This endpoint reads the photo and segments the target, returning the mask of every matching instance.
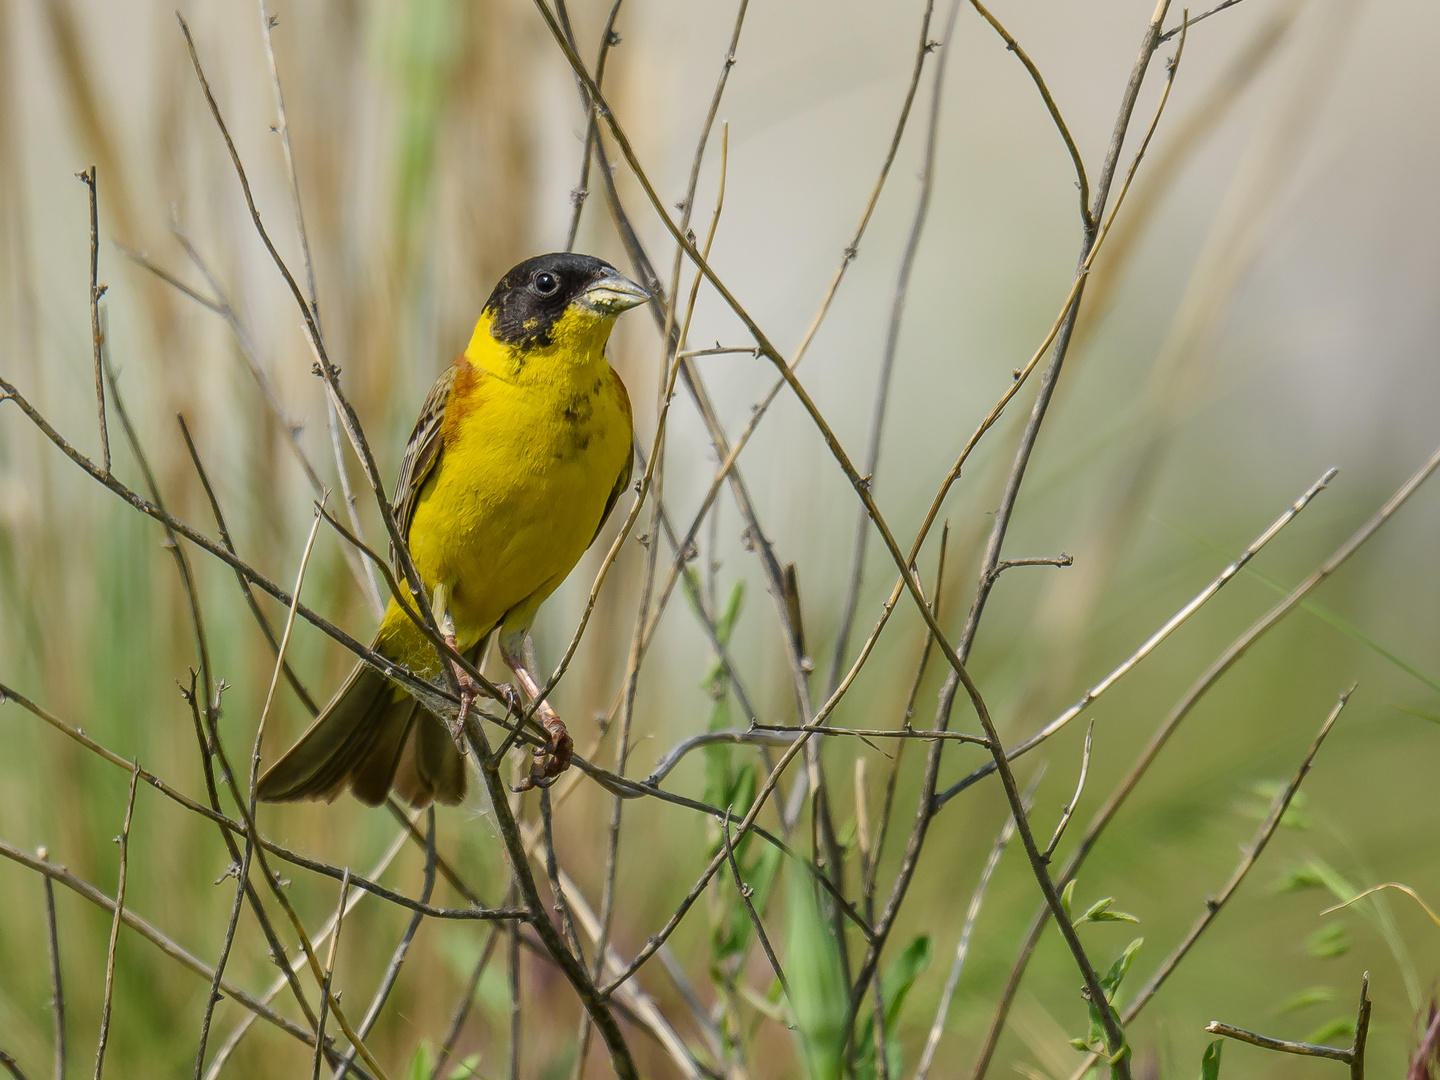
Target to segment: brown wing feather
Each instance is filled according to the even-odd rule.
[[[433,385],[426,397],[402,458],[392,503],[400,534],[407,537],[421,488],[438,460],[443,441],[441,435],[446,409],[459,369],[458,362],[446,368]]]

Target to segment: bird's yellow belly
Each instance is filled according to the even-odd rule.
[[[417,502],[408,537],[411,553],[428,589],[446,582],[459,648],[468,650],[500,623],[527,625],[536,609],[574,567],[594,537],[615,482],[631,455],[631,426],[608,371],[593,393],[561,400],[535,400],[527,391],[504,385],[463,419],[447,443]],[[434,651],[425,645],[426,659],[404,657],[424,669],[434,665]]]

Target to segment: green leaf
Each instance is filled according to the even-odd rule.
[[[810,1080],[839,1080],[844,1064],[844,1023],[848,1007],[847,986],[836,943],[829,924],[823,915],[812,882],[798,874],[791,877],[788,889],[786,951],[784,964],[793,997],[791,1003],[800,1055],[805,1062]]]
[[[1329,922],[1307,938],[1307,950],[1312,957],[1329,959],[1344,955],[1350,948],[1345,924],[1337,920]]]
[[[722,644],[728,645],[735,625],[743,606],[745,591],[745,582],[743,578],[735,582],[728,597],[726,607],[717,620],[716,624],[717,636]]]
[[[1078,1037],[1074,1037],[1069,1040],[1070,1045],[1078,1051],[1087,1053],[1091,1051],[1092,1047],[1086,1040]]]
[[[1132,914],[1110,910],[1110,906],[1114,901],[1114,897],[1108,897],[1096,902],[1073,923],[1077,927],[1087,922],[1121,921],[1137,923],[1141,921]]]
[[[1078,883],[1078,878],[1072,878],[1067,884],[1061,894],[1060,899],[1062,908],[1067,918],[1071,918],[1073,896]]]
[[[1101,981],[1108,1000],[1112,1001],[1144,940],[1142,936],[1133,940],[1116,960]]]
[[[1111,966],[1106,975],[1101,978],[1101,985],[1107,1001],[1113,1003],[1119,987],[1144,941],[1143,937],[1133,940]],[[1093,1000],[1087,1003],[1090,1023],[1087,1041],[1088,1047],[1098,1044],[1103,1048],[1108,1049],[1105,1027],[1097,1005]]]
[[[1224,1040],[1219,1038],[1208,1045],[1202,1057],[1200,1080],[1218,1080],[1221,1056]]]
[[[1088,921],[1094,922],[1117,921],[1136,923],[1141,922],[1137,917],[1129,913],[1116,911],[1104,911],[1088,917]]]
[[[428,1041],[422,1041],[417,1047],[411,1060],[408,1072],[409,1080],[428,1080],[433,1066],[432,1055]]]
[[[882,978],[882,995],[885,1005],[886,1057],[890,1076],[898,1076],[902,1070],[899,1041],[896,1036],[902,1008],[911,989],[918,978],[928,968],[933,956],[933,941],[928,935],[921,935],[913,940],[891,964]],[[875,1075],[874,1010],[857,1030],[856,1045],[857,1076]]]
[[[1338,1042],[1349,1043],[1353,1041],[1355,1031],[1353,1019],[1341,1017],[1327,1022],[1309,1034],[1303,1041],[1315,1044],[1334,1044]]]
[[[1327,986],[1315,986],[1300,991],[1284,1001],[1276,1011],[1280,1013],[1287,1013],[1301,1011],[1314,1005],[1331,1001],[1335,999],[1335,991]]]
[[[744,584],[742,580],[736,582],[730,593],[725,610],[721,613],[716,622],[716,636],[722,646],[728,646],[734,627],[743,606]],[[716,656],[699,685],[717,699],[723,696],[727,686],[727,680],[723,663]],[[703,618],[702,613],[696,602],[695,595],[701,588],[700,577],[688,567],[685,572],[694,588],[694,592],[690,589],[683,590],[688,604],[698,620]]]
[[[704,747],[705,778],[704,801],[713,806],[724,806],[733,781],[732,770],[732,745],[725,743],[716,743]],[[726,694],[713,705],[707,730],[712,731],[719,730],[729,726],[729,698]]]

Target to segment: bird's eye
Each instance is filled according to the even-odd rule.
[[[559,280],[554,274],[543,271],[536,274],[532,280],[532,289],[541,296],[551,296],[559,289]]]

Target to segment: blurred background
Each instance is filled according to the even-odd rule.
[[[970,666],[1006,739],[1018,740],[1080,697],[1333,464],[1340,476],[1231,586],[1095,707],[1094,759],[1077,821],[1092,814],[1172,704],[1221,649],[1349,536],[1435,448],[1440,375],[1432,350],[1440,321],[1440,71],[1431,60],[1440,8],[1417,0],[1250,0],[1193,27],[1157,134],[1102,257],[1004,550],[1009,557],[1073,554],[1074,566],[1009,571],[992,596]],[[190,424],[241,555],[288,584],[311,524],[313,492],[295,447],[336,484],[325,401],[294,303],[255,233],[169,4],[0,0],[0,370],[83,452],[97,457],[88,308],[89,211],[75,171],[97,165],[109,356],[170,510],[213,536],[213,522],[173,417]],[[1323,866],[1353,889],[1399,880],[1439,904],[1440,491],[1426,490],[1202,700],[1081,872],[1078,900],[1110,896],[1140,919],[1139,985],[1224,883],[1277,782],[1289,778],[1338,693],[1360,684],[1307,783],[1300,812],[1129,1036],[1144,1069],[1194,1074],[1211,1019],[1297,1039],[1350,1018],[1362,970],[1371,972],[1373,1074],[1399,1075],[1440,967],[1440,928],[1399,894],[1323,917],[1331,892],[1278,888],[1298,866]],[[564,246],[586,138],[573,77],[533,7],[522,0],[328,1],[270,7],[324,333],[389,483],[430,381],[463,346],[495,279],[523,257]],[[874,494],[906,544],[958,449],[1044,337],[1068,291],[1081,238],[1072,163],[1028,76],[990,27],[963,5],[947,52],[931,204],[906,301]],[[175,686],[196,663],[193,634],[161,530],[74,469],[13,407],[0,407],[0,680],[194,796],[204,790],[189,712]],[[750,5],[719,119],[729,122],[728,187],[711,263],[775,343],[788,353],[802,339],[872,191],[911,76],[923,5],[769,0]],[[679,201],[735,18],[732,4],[631,0],[622,7],[605,81],[613,107],[664,200]],[[782,393],[739,460],[767,537],[798,573],[807,644],[824,688],[851,555],[856,500],[804,411]],[[855,460],[863,458],[899,263],[919,193],[933,61],[872,223],[798,374]],[[128,777],[12,704],[0,706],[0,840],[52,858],[112,894]],[[1042,71],[1094,178],[1151,5],[1144,0],[1039,5],[998,0],[994,10]],[[272,235],[297,274],[301,260],[258,7],[234,3],[181,6]],[[128,905],[212,964],[233,893],[214,828],[143,788],[135,806]],[[910,1071],[929,1027],[975,880],[1006,811],[990,781],[951,801],[935,824],[892,948],[929,932],[937,958],[916,983],[898,1030]],[[120,934],[110,1064],[115,1076],[173,1076],[191,1068],[206,986],[137,936]],[[627,806],[614,945],[628,958],[658,929],[708,860],[705,824],[689,811],[648,801]],[[794,699],[775,608],[728,491],[701,546],[721,599],[746,583],[731,650],[764,722],[794,723]],[[1008,852],[991,886],[932,1076],[965,1076],[1039,892],[1019,851]],[[40,879],[0,862],[0,1047],[43,1076],[51,1035]],[[400,1075],[420,1044],[438,1042],[485,935],[475,924],[425,922],[371,1046]],[[682,601],[668,606],[636,697],[633,775],[709,720],[707,638]],[[991,1075],[1069,1076],[1085,1021],[1072,959],[1049,930],[1018,997]],[[252,738],[274,659],[225,566],[193,552],[233,758]],[[621,685],[644,569],[644,549],[627,542],[555,704],[585,748]],[[944,505],[951,530],[942,621],[957,632],[1033,387],[1024,389]],[[369,871],[395,834],[392,818],[346,801],[262,810],[268,833],[323,860]],[[58,899],[74,1061],[87,1068],[100,1006],[110,916],[61,888]],[[852,727],[899,724],[924,626],[903,604],[834,721]],[[521,979],[547,1007],[528,1011],[523,1076],[569,1076],[579,1007],[557,974],[529,958]],[[703,423],[683,392],[671,413],[663,492],[678,529],[694,515],[716,466]],[[583,783],[555,811],[559,858],[598,907],[610,798]],[[376,618],[336,535],[322,530],[305,585],[306,602],[362,639]],[[369,901],[347,921],[335,982],[365,1001],[406,918]],[[499,902],[503,853],[479,794],[438,816],[441,847]],[[652,440],[663,348],[651,321],[622,319],[610,351],[634,398],[641,442]],[[765,361],[734,353],[697,359],[732,441],[775,376]],[[509,1005],[499,962],[488,970],[460,1045],[486,1077],[503,1073]],[[1046,758],[1035,828],[1047,833],[1076,780],[1083,723],[1022,762],[1021,782]],[[604,549],[599,544],[546,608],[535,636],[546,667],[560,660]],[[350,663],[343,650],[301,622],[288,655],[316,698],[328,697]],[[301,1044],[257,1028],[233,1059],[237,1075],[294,1075],[310,1060]],[[674,248],[622,164],[618,188],[662,276]],[[750,345],[736,319],[702,287],[690,344]],[[577,246],[629,265],[594,178]],[[829,745],[840,822],[853,816],[850,758],[866,754],[874,792],[888,762],[868,746]],[[1225,1071],[1274,1078],[1314,1075],[1315,1064],[1233,1044]],[[922,753],[907,754],[881,884],[889,884],[913,813]],[[789,1034],[768,1021],[755,1036],[754,1076],[798,1075]],[[228,973],[254,989],[275,976],[248,911]],[[895,578],[884,550],[872,543],[851,655]],[[675,955],[707,993],[707,923],[698,912],[672,938]],[[312,924],[334,910],[335,883],[295,871],[290,895]],[[267,760],[309,722],[294,695],[280,697],[266,737]],[[581,55],[593,60],[609,3],[572,0]],[[1154,109],[1173,42],[1156,55],[1121,169]],[[718,131],[704,162],[693,220],[708,225],[719,174]],[[155,276],[122,247],[230,308],[234,325]],[[384,879],[416,894],[423,856],[407,848]],[[115,472],[137,490],[142,478],[111,414]],[[1134,927],[1087,930],[1097,955],[1118,955]],[[981,762],[977,749],[948,749],[942,785]],[[678,1014],[676,991],[654,964],[639,980]],[[698,755],[668,781],[697,797],[704,783]],[[929,726],[942,671],[931,667],[915,723]],[[670,1062],[636,1034],[644,1073],[668,1076]],[[381,532],[352,460],[367,537]],[[217,1009],[217,1041],[243,1016],[228,1000]],[[938,536],[919,559],[933,581]]]

